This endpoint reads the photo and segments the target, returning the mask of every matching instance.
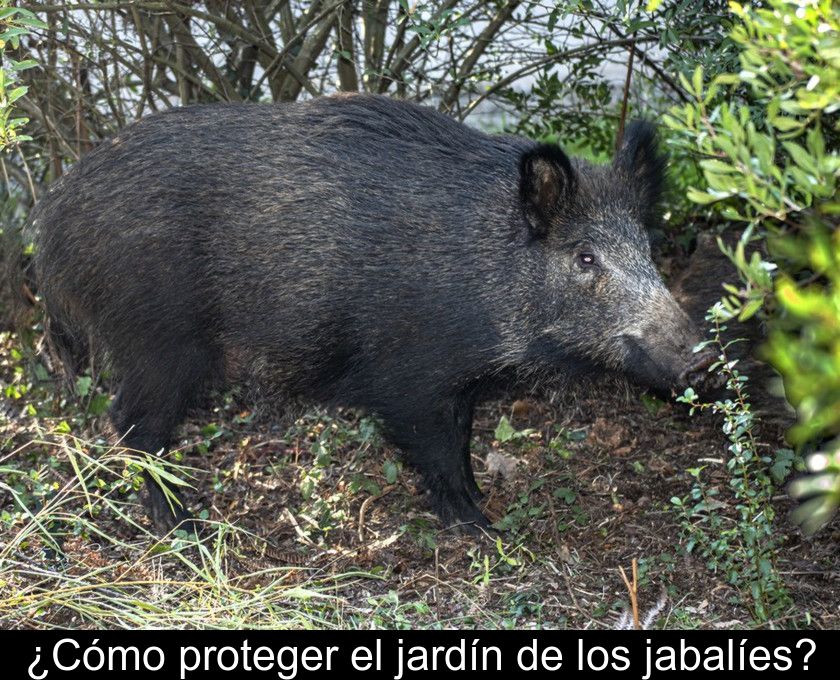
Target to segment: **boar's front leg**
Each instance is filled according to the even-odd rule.
[[[119,393],[112,406],[111,415],[114,426],[122,438],[121,443],[127,448],[147,453],[153,456],[169,447],[174,430],[185,417],[190,406],[208,391],[221,374],[221,352],[209,343],[196,340],[200,336],[198,330],[187,331],[180,335],[172,334],[168,336],[159,331],[155,336],[156,345],[149,347],[137,342],[130,346],[126,340],[125,352],[113,356],[121,378]],[[147,471],[145,479],[144,505],[157,530],[163,535],[176,527],[195,534],[196,528],[181,498],[175,489],[169,489],[169,496]],[[178,324],[173,323],[166,328],[176,329]]]
[[[475,504],[481,495],[473,475],[469,456],[473,403],[472,399],[461,395],[441,400],[428,400],[425,408],[419,408],[411,414],[400,415],[396,413],[382,414],[391,439],[402,451],[409,463],[419,470],[432,507],[446,526],[463,525],[466,530],[477,533],[479,529],[489,528],[490,523]]]

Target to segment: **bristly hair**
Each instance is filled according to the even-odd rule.
[[[525,151],[520,157],[520,198],[534,238],[543,238],[548,232],[552,216],[576,193],[577,181],[575,171],[570,160],[559,146],[550,144],[539,144]]]
[[[621,146],[614,159],[613,166],[628,178],[635,190],[641,217],[647,227],[655,226],[660,219],[659,206],[664,189],[666,177],[667,156],[660,151],[655,124],[645,121],[637,120],[631,122],[626,128]]]

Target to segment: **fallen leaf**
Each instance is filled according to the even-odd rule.
[[[486,457],[486,468],[488,473],[493,476],[498,475],[504,479],[508,479],[514,475],[518,464],[517,460],[511,456],[495,450],[491,450]]]

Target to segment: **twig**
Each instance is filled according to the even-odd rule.
[[[394,489],[396,485],[391,485],[386,487],[377,495],[367,497],[360,507],[358,525],[358,535],[360,542],[364,542],[365,514],[370,505],[377,500],[378,500],[390,493]]]
[[[616,139],[616,154],[620,148],[623,141],[626,119],[629,95],[629,91],[631,83],[635,50],[634,46],[635,32],[631,38],[631,42],[629,46],[629,55],[625,82],[622,100],[621,111]]]
[[[637,631],[642,629],[639,617],[637,591],[638,582],[637,563],[636,557],[632,559],[632,582],[628,579],[623,567],[619,566],[620,574],[628,591],[630,599],[634,626]]]

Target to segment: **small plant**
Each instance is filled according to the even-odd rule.
[[[508,546],[502,542],[501,538],[497,538],[494,545],[495,551],[486,551],[480,546],[470,549],[467,553],[471,560],[470,571],[477,573],[473,578],[473,583],[477,585],[488,586],[494,575],[504,576],[513,573],[522,568],[526,562],[532,562],[536,557],[523,545]]]
[[[544,516],[546,509],[546,503],[535,503],[532,495],[541,490],[545,484],[545,480],[537,479],[530,483],[526,489],[517,495],[516,499],[509,506],[506,513],[494,526],[503,531],[510,531],[521,532],[531,528],[534,521],[540,519]]]
[[[339,446],[345,435],[337,423],[326,417],[322,417],[313,425],[308,433],[312,458],[311,465],[301,467],[299,487],[302,502],[298,514],[304,521],[302,529],[305,534],[312,535],[313,531],[326,537],[332,530],[338,528],[347,517],[346,495],[334,489],[331,484],[321,485],[322,480],[329,475],[335,449]]]
[[[515,629],[522,626],[522,621],[536,621],[539,626],[542,621],[545,605],[539,587],[515,592],[505,598],[502,606],[506,607],[500,624],[503,629]]]
[[[747,389],[748,377],[738,371],[737,361],[729,358],[727,351],[735,341],[723,342],[721,337],[731,316],[723,304],[717,303],[706,318],[713,323],[713,337],[701,346],[716,346],[719,351],[718,361],[709,368],[725,378],[729,397],[710,403],[703,403],[691,387],[677,400],[689,405],[692,411],[709,410],[723,417],[723,430],[729,441],[726,468],[728,475],[728,492],[710,484],[704,479],[705,466],[687,470],[694,481],[690,494],[686,498],[673,497],[672,503],[681,515],[686,551],[701,554],[709,570],[723,572],[728,582],[748,596],[754,618],[763,622],[780,615],[790,606],[791,600],[784,583],[775,566],[776,555],[782,540],[774,529],[775,511],[771,502],[776,490],[774,479],[790,467],[774,465],[774,459],[761,453],[755,434],[756,421],[751,409]],[[735,516],[724,513],[730,505],[721,498],[731,498],[735,504]],[[789,461],[788,451],[784,449],[781,456]]]
[[[530,440],[531,436],[535,434],[535,430],[529,429],[518,430],[514,428],[507,416],[502,416],[495,430],[495,439],[501,444],[512,443],[518,445],[525,444]]]
[[[581,441],[586,438],[586,431],[582,429],[574,430],[568,430],[560,425],[555,425],[555,434],[547,444],[547,455],[551,461],[553,457],[558,457],[563,460],[568,460],[574,455],[570,445]]]

